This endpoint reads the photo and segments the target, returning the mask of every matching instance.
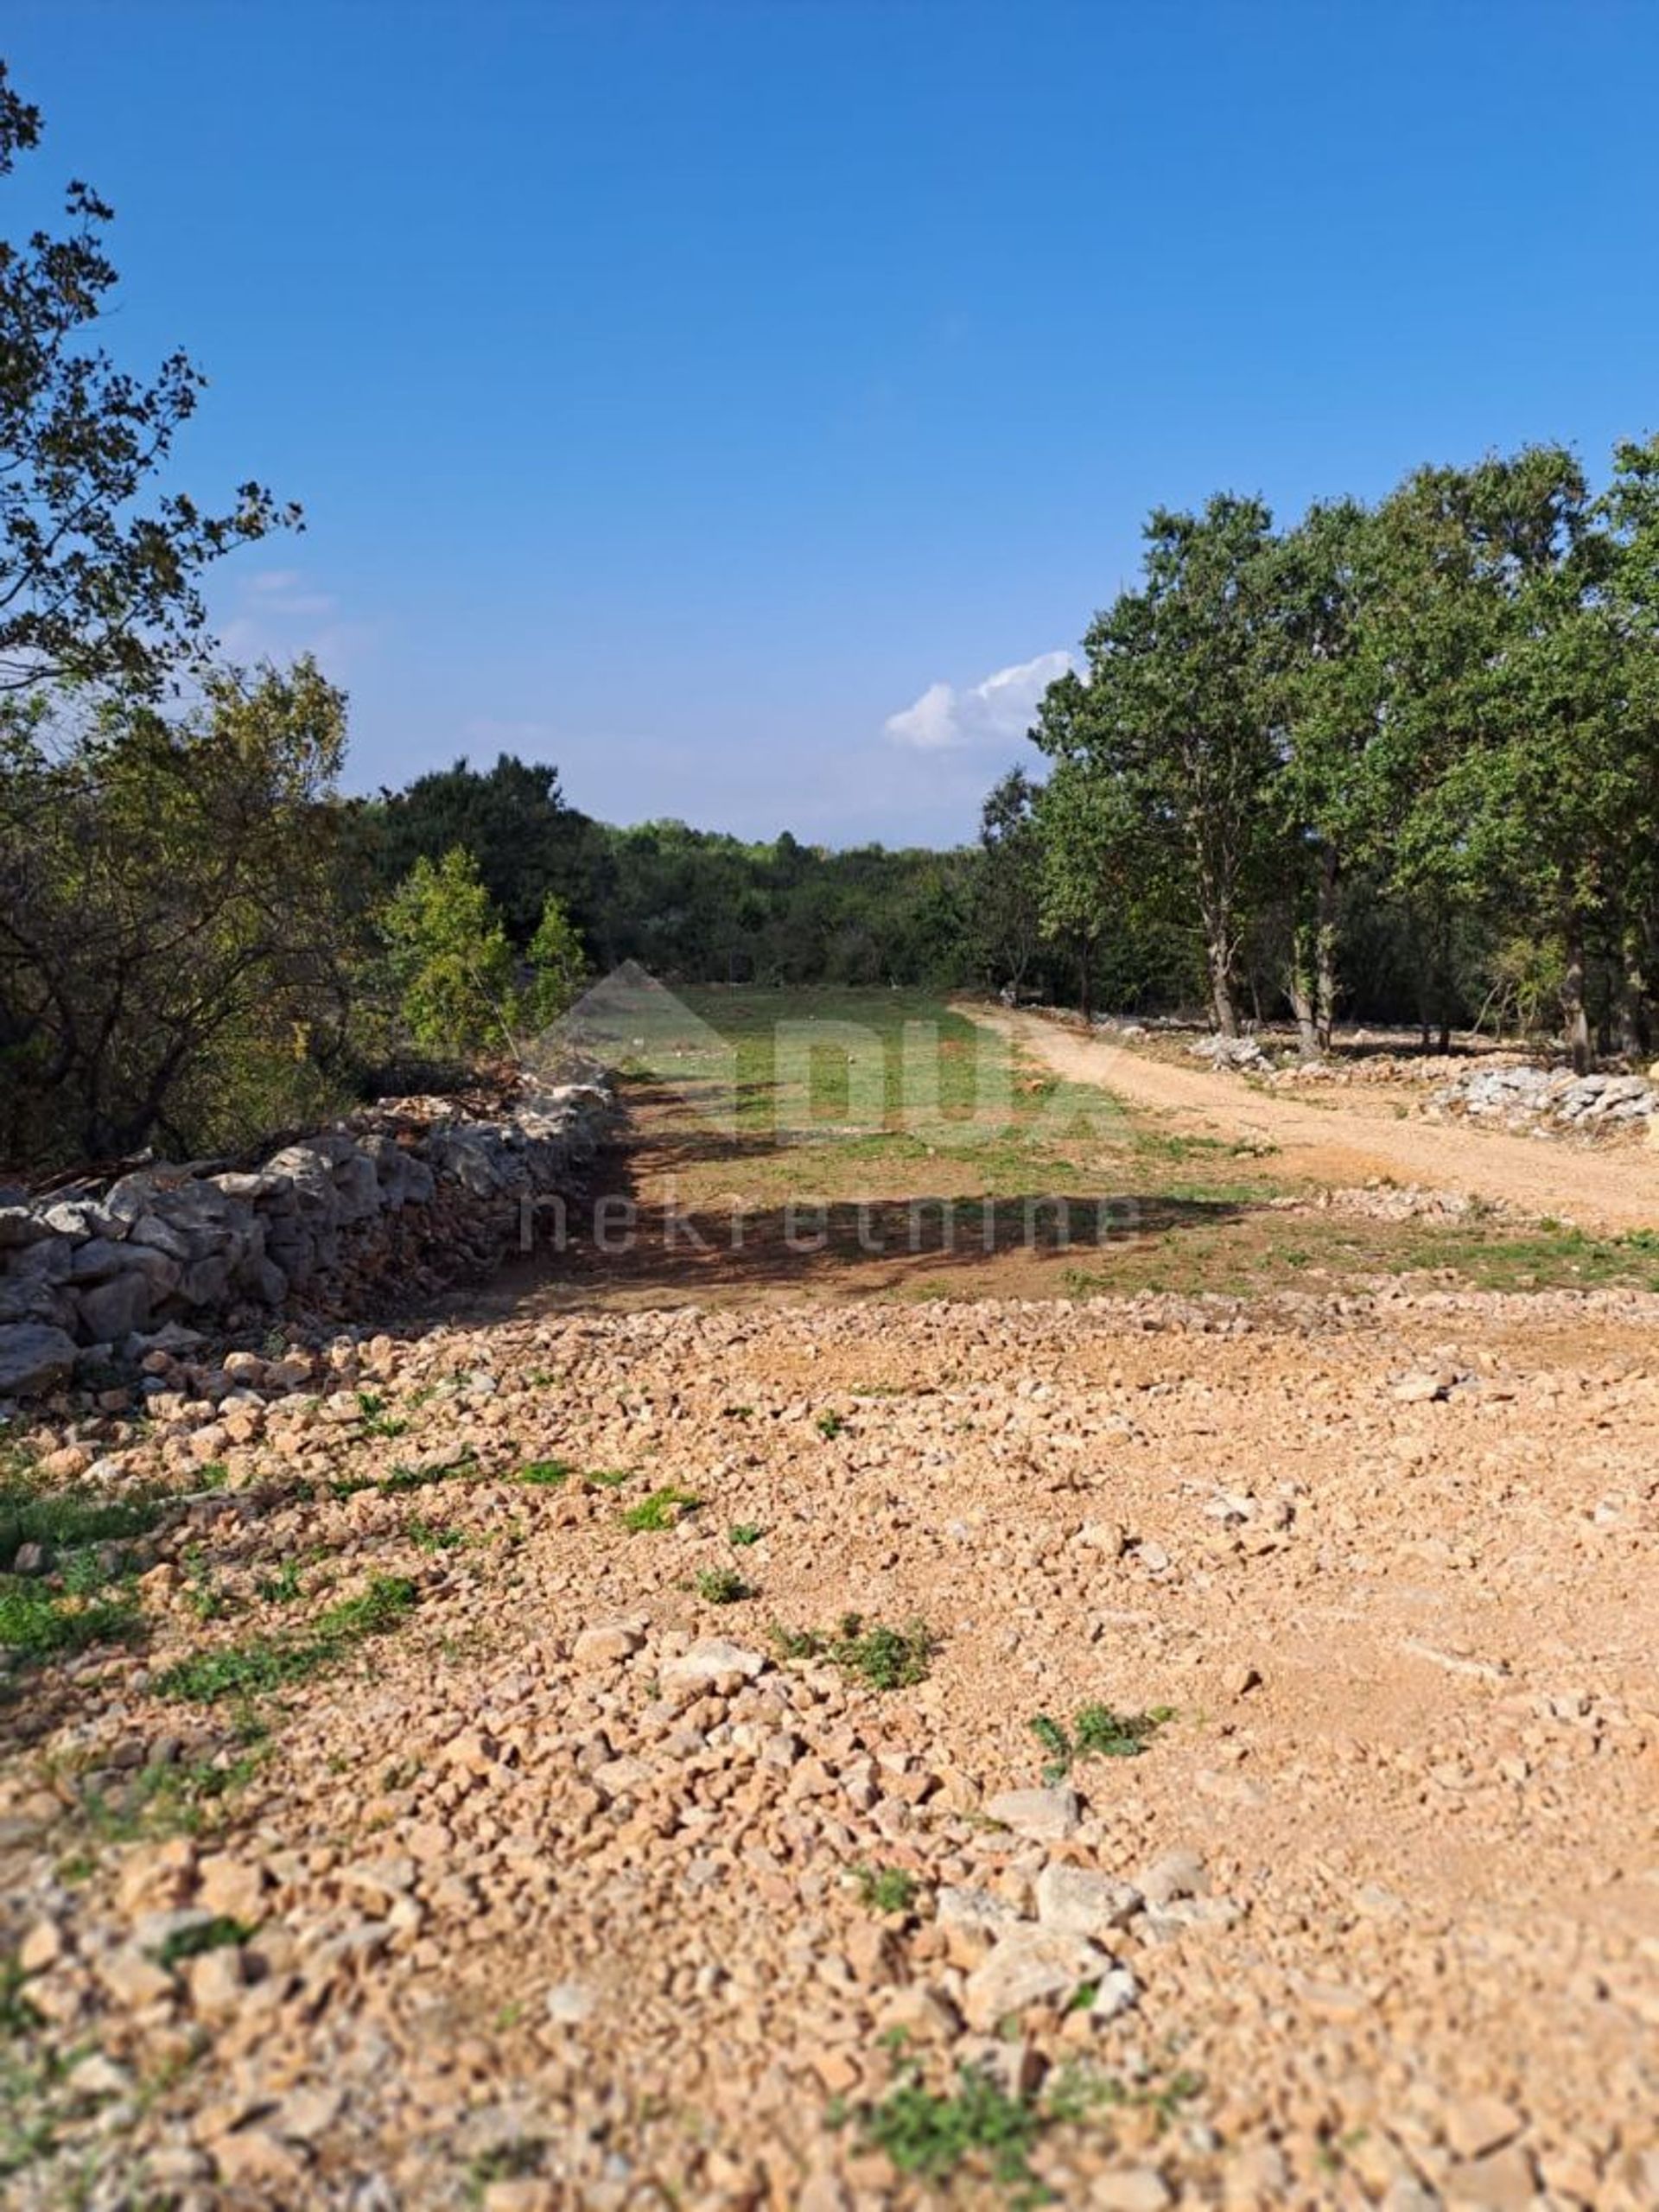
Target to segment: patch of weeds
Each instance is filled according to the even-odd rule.
[[[520,1483],[535,1486],[556,1486],[562,1484],[576,1471],[569,1462],[554,1459],[529,1462],[518,1470],[516,1478]]]
[[[845,1426],[842,1416],[832,1410],[818,1414],[814,1424],[820,1434],[827,1440],[831,1440],[841,1433]]]
[[[18,1653],[24,1660],[34,1661],[82,1651],[99,1643],[129,1642],[139,1633],[143,1611],[130,1591],[97,1596],[53,1589],[37,1579],[0,1575],[0,1648]]]
[[[264,1604],[284,1605],[296,1601],[302,1594],[299,1562],[289,1560],[273,1573],[260,1577],[255,1584],[256,1593]]]
[[[1030,1719],[1029,1726],[1048,1757],[1042,1773],[1045,1783],[1052,1785],[1063,1780],[1071,1770],[1073,1756],[1073,1745],[1066,1730],[1047,1713],[1039,1713]]]
[[[0,2037],[12,2039],[44,2025],[41,2015],[26,1993],[25,1977],[16,1958],[9,1957],[0,1962]]]
[[[1116,1758],[1138,1756],[1155,1734],[1174,1717],[1174,1707],[1159,1706],[1135,1714],[1119,1714],[1103,1704],[1092,1703],[1079,1709],[1073,1725],[1077,1756]]]
[[[723,1408],[726,1417],[746,1421],[753,1418],[755,1410],[753,1406],[746,1404],[738,1404]]]
[[[873,1688],[882,1691],[916,1684],[925,1678],[934,1647],[932,1634],[920,1620],[913,1620],[902,1629],[884,1624],[867,1625],[861,1614],[843,1614],[835,1634],[773,1627],[773,1641],[783,1657],[794,1660],[827,1658]]]
[[[467,2183],[468,2197],[473,2203],[481,2202],[484,2191],[494,2182],[535,2178],[542,2171],[545,2145],[543,2138],[527,2137],[493,2146],[476,2155],[468,2164]]]
[[[857,2114],[860,2134],[867,2145],[885,2154],[899,2172],[943,2183],[964,2166],[978,2166],[1003,2188],[1033,2193],[1037,2184],[1028,2159],[1044,2123],[1041,2113],[1029,2099],[1012,2097],[984,2071],[966,2065],[959,2068],[953,2094],[928,2088],[918,2068],[906,2067],[884,2098]]]
[[[901,1868],[861,1866],[854,1870],[860,1901],[865,1907],[879,1914],[910,1913],[913,1907],[920,1887],[915,1875]]]
[[[433,1554],[450,1551],[463,1548],[467,1541],[464,1532],[435,1524],[417,1516],[410,1520],[404,1526],[404,1533],[407,1540],[422,1551]]]
[[[476,1471],[476,1456],[471,1447],[467,1447],[454,1459],[434,1465],[421,1467],[399,1464],[377,1486],[384,1495],[403,1494],[441,1482],[454,1475]]]
[[[740,1548],[752,1547],[761,1540],[764,1531],[758,1524],[739,1523],[733,1525],[728,1531],[728,1544]]]
[[[530,1370],[524,1378],[528,1386],[537,1389],[546,1389],[555,1387],[560,1378],[555,1371],[543,1368]]]
[[[343,1476],[327,1484],[328,1495],[340,1502],[369,1491],[389,1496],[401,1495],[440,1483],[453,1475],[476,1471],[476,1455],[469,1446],[452,1460],[424,1467],[399,1463],[384,1478],[369,1476]]]
[[[43,1491],[35,1488],[20,1456],[11,1454],[11,1465],[0,1485],[0,1570],[10,1570],[21,1547],[38,1542],[55,1554],[130,1538],[149,1532],[158,1518],[166,1501],[159,1492],[140,1492],[118,1499],[67,1491]]]
[[[624,1526],[634,1533],[661,1531],[675,1526],[682,1516],[698,1509],[702,1501],[695,1495],[671,1484],[659,1488],[633,1506],[624,1510],[621,1516]]]
[[[1091,1703],[1078,1709],[1070,1730],[1046,1713],[1033,1716],[1028,1726],[1047,1755],[1043,1780],[1051,1785],[1065,1779],[1077,1758],[1127,1758],[1139,1756],[1159,1730],[1175,1716],[1173,1707],[1160,1707],[1133,1714],[1121,1714],[1103,1704]]]
[[[227,1487],[230,1477],[229,1464],[221,1460],[213,1460],[205,1464],[197,1471],[196,1482],[198,1489],[212,1491],[220,1491]]]
[[[357,1395],[363,1431],[368,1436],[391,1439],[405,1433],[411,1423],[405,1418],[387,1414],[385,1395],[377,1392],[359,1389]]]
[[[166,1969],[216,1949],[238,1947],[250,1940],[256,1930],[229,1916],[221,1915],[175,1929],[165,1938],[154,1953],[156,1962]]]
[[[719,1605],[729,1605],[753,1597],[757,1592],[734,1567],[721,1567],[702,1570],[696,1578],[696,1592],[705,1603]]]
[[[214,1580],[204,1553],[198,1546],[186,1552],[183,1562],[187,1581],[182,1600],[197,1619],[207,1623],[219,1618],[230,1610],[230,1601]]]
[[[223,1764],[204,1760],[142,1768],[118,1793],[90,1792],[81,1801],[81,1814],[92,1834],[101,1843],[118,1843],[181,1834],[200,1834],[213,1826],[227,1803],[251,1783],[266,1753],[257,1739],[264,1732],[248,1716],[238,1732],[249,1747]]]
[[[627,1469],[604,1469],[588,1471],[583,1477],[584,1484],[604,1490],[617,1490],[626,1485],[632,1478],[632,1471]]]
[[[301,1681],[349,1655],[359,1643],[399,1626],[416,1604],[415,1586],[404,1578],[377,1575],[362,1592],[327,1608],[306,1635],[285,1638],[261,1637],[218,1651],[197,1654],[164,1670],[154,1686],[159,1695],[194,1702],[213,1703],[232,1697],[252,1697]]]

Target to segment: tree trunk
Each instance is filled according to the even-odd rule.
[[[1297,1025],[1300,1053],[1304,1062],[1317,1062],[1321,1054],[1315,1001],[1316,987],[1311,957],[1310,932],[1305,922],[1299,922],[1293,927],[1291,957],[1286,985]]]
[[[1208,969],[1213,1020],[1217,1033],[1230,1039],[1239,1035],[1238,1018],[1233,995],[1232,976],[1225,944],[1211,936],[1208,944]]]
[[[1653,1039],[1652,1007],[1644,970],[1641,944],[1634,930],[1626,932],[1621,946],[1618,999],[1619,1039],[1621,1051],[1632,1058],[1644,1058],[1651,1052]]]
[[[1586,995],[1585,932],[1583,917],[1576,906],[1569,905],[1563,918],[1562,929],[1566,963],[1560,991],[1560,999],[1567,1045],[1575,1074],[1588,1073],[1592,1064],[1591,1039]]]
[[[1318,884],[1314,954],[1315,988],[1313,1010],[1318,1050],[1322,1054],[1329,1052],[1332,1040],[1337,991],[1337,951],[1340,863],[1335,849],[1328,845],[1321,849]]]

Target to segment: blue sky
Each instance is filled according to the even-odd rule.
[[[238,555],[214,590],[221,634],[243,656],[312,647],[351,693],[356,786],[505,747],[557,763],[573,801],[613,821],[668,814],[752,835],[931,842],[971,834],[982,791],[1020,753],[1031,696],[1134,568],[1144,512],[1224,487],[1262,493],[1287,517],[1318,493],[1379,493],[1410,466],[1548,435],[1572,440],[1599,473],[1613,439],[1659,429],[1659,10],[1649,4],[1054,4],[934,0],[608,0],[601,5],[281,0],[10,0],[3,45],[19,88],[45,110],[46,144],[4,188],[10,235],[78,173],[114,201],[124,301],[110,342],[135,367],[182,342],[213,378],[178,474],[203,499],[252,474],[305,505],[307,534]]]

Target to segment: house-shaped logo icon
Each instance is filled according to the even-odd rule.
[[[563,1079],[573,1060],[598,1063],[681,1101],[707,1127],[725,1135],[736,1135],[737,1060],[735,1047],[638,963],[630,959],[588,989],[536,1042],[528,1056],[531,1065],[550,1083]]]

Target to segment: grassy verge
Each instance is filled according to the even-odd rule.
[[[343,1660],[365,1642],[397,1627],[415,1607],[416,1593],[413,1584],[401,1578],[377,1574],[364,1591],[327,1609],[306,1631],[280,1636],[262,1636],[184,1659],[161,1673],[155,1686],[159,1694],[199,1704],[251,1698],[299,1683]]]

